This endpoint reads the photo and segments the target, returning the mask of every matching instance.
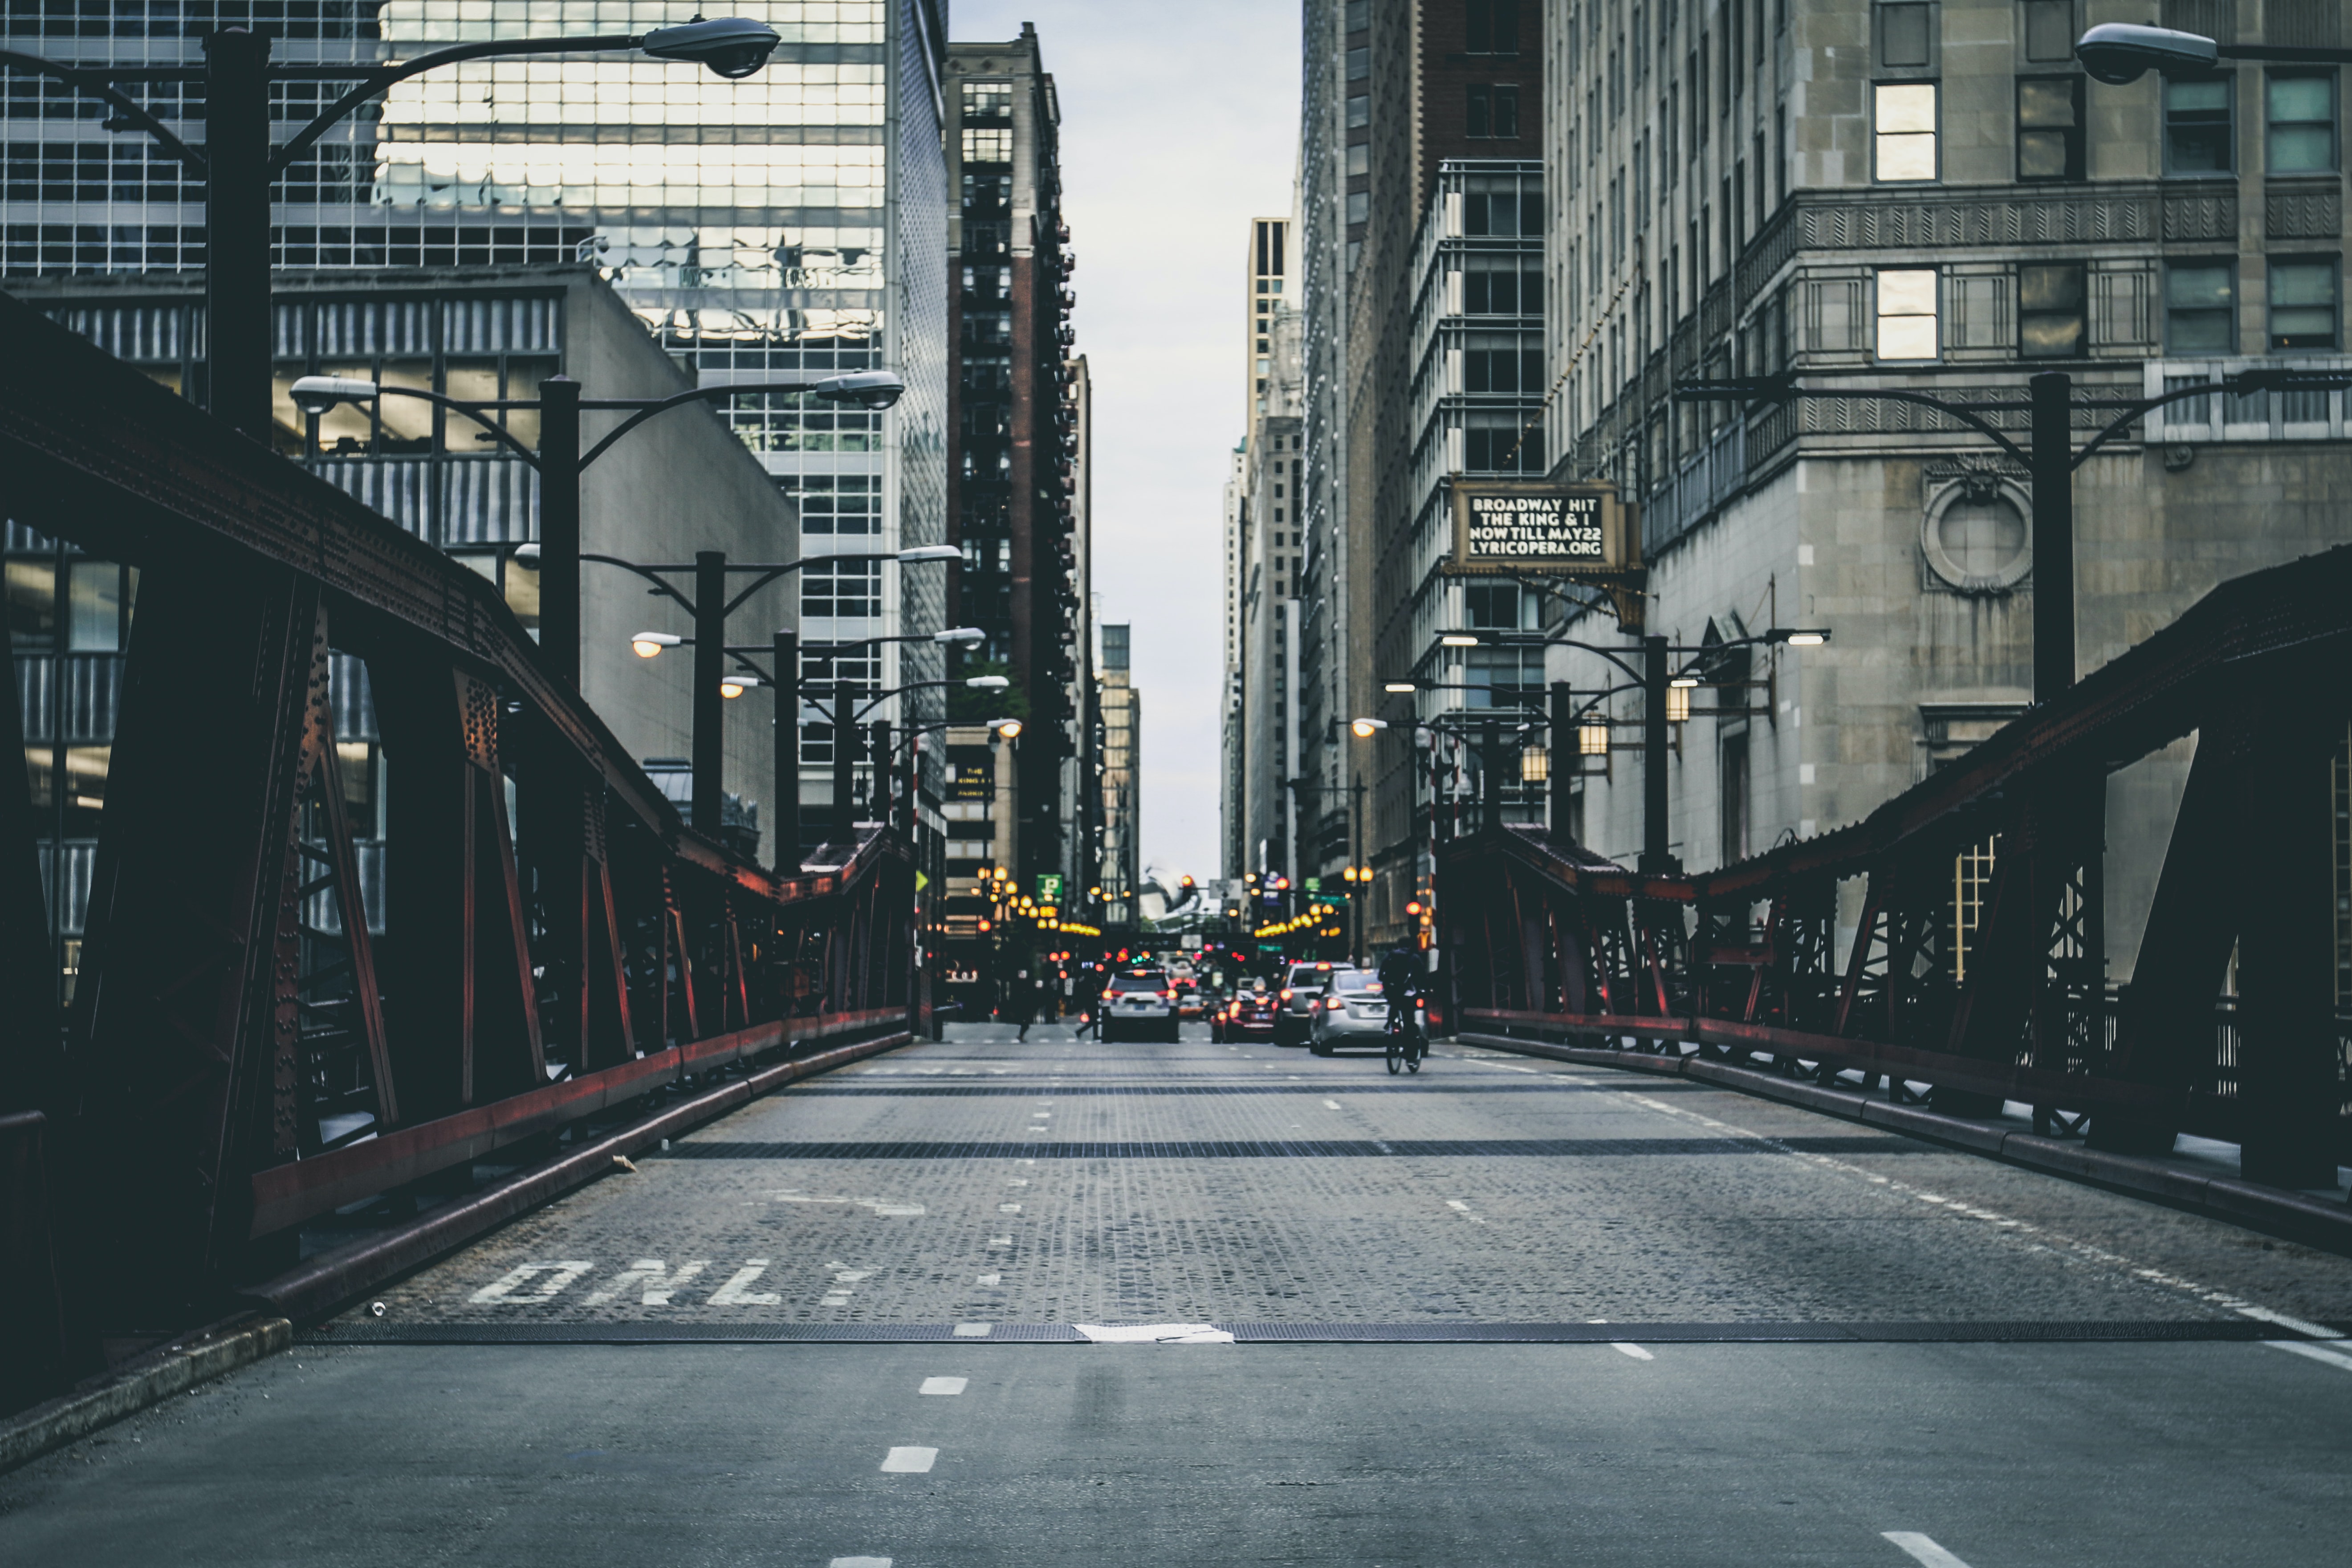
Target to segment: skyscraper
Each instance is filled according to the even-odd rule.
[[[666,349],[706,384],[890,367],[908,388],[887,415],[778,396],[728,405],[730,422],[800,506],[804,548],[817,553],[883,551],[944,540],[947,395],[946,198],[938,110],[945,18],[940,0],[779,0],[765,15],[783,40],[763,70],[740,81],[624,53],[469,61],[415,77],[341,125],[289,168],[276,191],[274,255],[284,268],[413,268],[590,260],[604,271]],[[11,76],[0,221],[0,276],[182,269],[204,265],[204,213],[195,189],[140,135],[102,131],[103,110],[46,79]],[[281,60],[375,65],[463,40],[644,31],[686,20],[686,5],[486,0],[459,11],[436,1],[244,0],[125,20],[71,0],[30,0],[0,21],[0,45],[28,53],[146,65],[201,62],[203,35],[234,26],[272,36]],[[940,626],[940,572],[858,563],[802,574],[804,642]],[[940,650],[922,643],[824,670],[888,687],[938,677]],[[281,141],[332,94],[302,81],[285,88]],[[176,85],[159,84],[148,101],[167,124],[187,129]],[[831,733],[820,723],[805,731],[804,763],[830,762]],[[908,698],[908,721],[938,710],[936,692]],[[524,508],[496,526],[535,535],[536,517]],[[818,806],[802,836],[813,842],[824,815]],[[593,367],[575,371],[595,395]]]
[[[1087,676],[1084,367],[1074,352],[1072,255],[1061,205],[1058,100],[1032,26],[1010,41],[954,43],[947,68],[948,168],[955,202],[947,234],[956,360],[950,484],[955,536],[964,552],[958,619],[987,634],[964,662],[1006,675],[1029,707],[1019,743],[1020,815],[1012,870],[1027,885],[1046,873],[1076,886],[1087,833],[1079,758],[1087,739]]]

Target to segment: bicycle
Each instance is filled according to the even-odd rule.
[[[1402,1070],[1417,1074],[1427,1051],[1427,1039],[1420,1024],[1418,1005],[1412,998],[1404,998],[1391,1004],[1387,1030],[1386,1062],[1388,1071],[1392,1077]]]

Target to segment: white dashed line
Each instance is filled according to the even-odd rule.
[[[1968,1564],[1925,1534],[1905,1531],[1882,1532],[1884,1538],[1903,1551],[1927,1568],[1968,1568]]]
[[[1469,1205],[1462,1200],[1445,1200],[1447,1206],[1455,1210],[1465,1213],[1469,1212]]]
[[[1639,1345],[1625,1342],[1611,1342],[1612,1348],[1630,1358],[1644,1362],[1650,1362],[1655,1359],[1652,1352]]]
[[[2330,1365],[2346,1372],[2352,1372],[2352,1356],[2335,1350],[2299,1341],[2265,1341],[2261,1342],[2272,1348],[2297,1354]]]
[[[1343,1108],[1335,1100],[1327,1099],[1322,1102],[1326,1108],[1336,1110],[1339,1110]]]
[[[920,1395],[950,1396],[963,1394],[968,1385],[968,1378],[957,1376],[935,1376],[926,1378],[918,1389]]]
[[[1003,1247],[1010,1247],[1012,1244],[1012,1238],[1008,1237],[992,1237],[988,1238],[987,1246],[992,1248]]]
[[[932,1469],[940,1451],[937,1447],[893,1447],[888,1452],[879,1468],[885,1473],[928,1473]]]
[[[1016,1214],[1022,1212],[1023,1205],[1018,1203],[1004,1203],[998,1205],[998,1212],[1004,1214]]]
[[[976,1276],[975,1285],[988,1287],[996,1287],[1002,1284],[1002,1273],[986,1273]]]
[[[893,1559],[887,1557],[865,1556],[843,1556],[831,1559],[827,1568],[892,1568]]]
[[[974,1338],[989,1337],[992,1333],[993,1324],[990,1322],[959,1322],[952,1331],[955,1337]]]

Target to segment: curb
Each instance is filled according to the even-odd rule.
[[[236,1319],[140,1356],[96,1383],[31,1408],[0,1425],[0,1472],[4,1472],[173,1396],[291,1346],[293,1325],[282,1317]]]
[[[292,1320],[316,1319],[378,1284],[427,1263],[532,1208],[611,1172],[614,1157],[632,1154],[798,1080],[913,1043],[917,1036],[902,1030],[750,1073],[532,1170],[522,1172],[402,1226],[315,1257],[296,1268],[240,1293],[262,1309],[183,1337],[163,1350],[146,1352],[88,1385],[0,1421],[0,1474],[192,1387],[288,1349],[295,1340]]]
[[[1691,1057],[1660,1057],[1465,1032],[1456,1037],[1460,1044],[1587,1065],[1694,1079],[1987,1155],[2004,1162],[2159,1201],[2221,1220],[2352,1257],[2352,1207],[2230,1177],[2205,1174],[2157,1159],[2101,1152],[2076,1143],[1874,1099],[1855,1090],[1794,1082],[1764,1072]]]

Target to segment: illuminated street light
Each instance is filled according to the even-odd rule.
[[[639,658],[650,659],[658,657],[666,648],[681,646],[684,639],[677,635],[653,631],[642,631],[633,635],[631,641],[632,649]]]

